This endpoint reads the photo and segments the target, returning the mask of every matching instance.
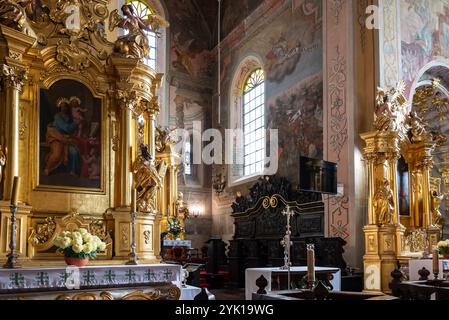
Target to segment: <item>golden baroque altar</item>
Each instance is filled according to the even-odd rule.
[[[108,0],[45,0],[34,6],[28,6],[26,1],[0,0],[0,55],[1,59],[0,124],[0,260],[4,262],[9,251],[10,233],[10,202],[14,176],[21,176],[17,217],[17,249],[23,266],[63,264],[63,258],[56,253],[53,241],[60,231],[84,228],[107,243],[107,247],[92,264],[119,264],[128,260],[131,242],[130,212],[132,188],[138,191],[137,206],[139,210],[136,221],[137,254],[142,262],[155,263],[160,261],[160,234],[168,229],[168,221],[180,212],[177,185],[180,156],[173,151],[174,139],[163,129],[157,128],[156,119],[161,110],[157,93],[163,77],[143,62],[149,51],[148,43],[142,40],[144,30],[155,30],[168,25],[158,16],[148,16],[143,25],[124,6],[121,13],[108,11]],[[124,29],[125,35],[110,43],[106,34],[114,31],[118,28]]]

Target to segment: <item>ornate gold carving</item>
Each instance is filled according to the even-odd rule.
[[[120,16],[117,9],[111,12],[109,19],[109,30],[112,32],[116,27],[126,30],[127,34],[118,38],[114,47],[114,53],[124,57],[142,59],[148,57],[150,53],[149,41],[145,33],[146,30],[158,33],[158,29],[168,27],[169,24],[161,17],[155,14],[150,14],[144,19],[133,13],[132,5],[124,4],[121,9],[124,17]]]
[[[120,242],[121,248],[129,248],[129,225],[127,224],[121,224],[120,227],[120,236],[121,244]]]
[[[405,244],[407,251],[414,253],[418,252],[422,252],[425,250],[425,246],[427,237],[426,231],[423,229],[417,229],[412,231],[409,235],[405,237]]]
[[[49,217],[47,218],[46,218],[44,223],[38,224],[37,223],[36,231],[31,238],[31,240],[35,245],[39,245],[43,244],[47,242],[51,239],[55,232],[56,228],[56,223],[54,217]]]
[[[69,44],[65,44],[61,39],[57,46],[57,52],[56,59],[67,68],[72,71],[77,71],[88,68],[90,65],[89,57],[90,53],[86,50],[79,47],[74,41]]]
[[[151,244],[151,232],[150,230],[146,230],[143,232],[144,240],[146,245]]]
[[[26,1],[0,0],[0,23],[11,28],[21,31],[23,31],[26,20],[25,8],[20,4]]]
[[[117,152],[119,147],[120,141],[120,139],[118,135],[115,135],[112,139],[112,150],[115,152]]]
[[[154,160],[150,154],[147,145],[143,144],[141,146],[141,153],[138,157],[133,166],[134,182],[134,186],[137,190],[137,205],[140,212],[151,213],[156,213],[156,200],[157,190],[162,186],[162,177],[154,165]],[[163,167],[162,162],[159,166],[159,170]]]
[[[407,111],[407,101],[404,96],[405,84],[402,80],[398,82],[397,87],[389,89],[388,91],[378,87],[378,90],[376,99],[375,118],[374,126],[377,131],[400,131],[405,132],[404,124],[406,109]]]
[[[13,87],[19,90],[21,90],[23,86],[24,82],[27,78],[27,70],[26,70],[22,68],[10,66],[9,66],[3,63],[2,70],[3,81],[7,87]]]
[[[394,212],[394,198],[392,190],[391,190],[389,181],[385,178],[382,183],[378,187],[376,193],[374,197],[374,205],[375,215],[377,219],[377,223],[380,225],[386,225],[391,224]]]
[[[123,109],[129,109],[134,112],[134,110],[139,102],[139,99],[136,91],[134,90],[117,90],[116,94],[116,98],[119,102],[120,107]]]
[[[167,147],[170,147],[174,145],[180,141],[176,138],[175,132],[176,134],[176,129],[170,130],[172,129],[168,128],[156,127],[156,138],[155,136],[156,150],[158,152],[162,152],[166,151]]]

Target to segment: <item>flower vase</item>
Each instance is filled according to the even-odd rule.
[[[443,255],[444,259],[448,259],[449,261],[449,253],[444,253]]]
[[[83,267],[87,265],[89,261],[89,259],[87,258],[81,258],[65,257],[65,261],[67,265],[77,266],[78,267]]]

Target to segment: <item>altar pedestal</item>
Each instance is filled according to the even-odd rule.
[[[158,232],[159,228],[159,217],[156,215],[138,213],[136,220],[137,253],[139,260],[150,263],[159,262],[158,257],[160,250],[160,241]],[[122,210],[117,210],[109,214],[113,217],[115,234],[114,235],[114,250],[115,254],[114,258],[119,260],[128,259],[131,248],[132,235],[131,216],[129,210],[124,209]]]
[[[265,289],[268,292],[286,290],[287,286],[284,280],[285,280],[288,274],[287,270],[285,270],[278,268],[252,268],[250,269],[246,269],[245,276],[245,296],[246,300],[252,300],[252,294],[258,291],[259,289],[256,284],[257,279],[264,276],[268,283]],[[315,267],[316,276],[318,281],[322,277],[326,278],[330,274],[334,276],[330,283],[333,287],[333,291],[341,291],[341,270],[337,268]],[[292,281],[299,282],[307,273],[307,267],[291,267],[291,275]]]

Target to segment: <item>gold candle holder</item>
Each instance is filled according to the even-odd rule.
[[[11,236],[9,247],[11,251],[8,255],[8,259],[3,267],[9,269],[20,268],[21,266],[18,261],[19,254],[15,252],[16,247],[17,227],[16,215],[18,208],[17,204],[18,204],[19,191],[20,187],[20,177],[16,176],[13,181],[13,185],[11,199],[11,207],[10,205],[11,213],[11,223],[10,228],[11,228],[10,232]]]

